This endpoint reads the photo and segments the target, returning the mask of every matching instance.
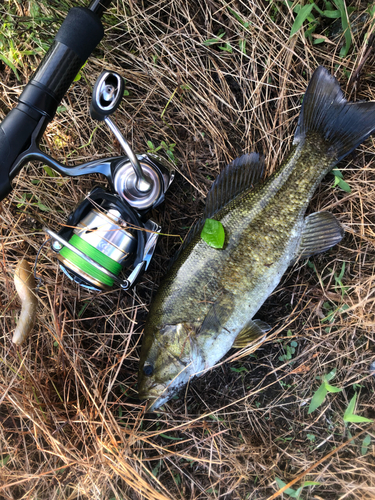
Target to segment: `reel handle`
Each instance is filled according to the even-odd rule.
[[[99,76],[94,86],[92,98],[90,105],[90,114],[93,119],[100,121],[104,121],[116,137],[129,159],[134,171],[133,179],[129,189],[137,195],[143,197],[144,194],[153,190],[153,180],[145,174],[136,156],[118,128],[115,124],[108,116],[114,113],[120,104],[124,93],[124,80],[118,73],[109,71],[103,71]]]

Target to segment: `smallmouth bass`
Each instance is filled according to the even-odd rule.
[[[227,166],[215,181],[208,195],[203,218],[182,247],[166,275],[151,305],[145,328],[140,358],[138,386],[140,398],[150,400],[149,410],[153,411],[166,402],[193,378],[214,365],[235,345],[261,339],[269,327],[253,317],[278,284],[287,268],[297,260],[328,250],[343,238],[343,230],[333,215],[327,212],[314,213],[305,218],[305,212],[319,182],[336,164],[375,131],[375,102],[347,103],[336,79],[324,67],[319,67],[314,73],[305,94],[291,152],[288,159],[278,171],[261,183],[264,167],[263,159],[257,153],[245,154]],[[215,249],[207,245],[199,236],[206,217],[222,222],[225,232],[224,249]]]

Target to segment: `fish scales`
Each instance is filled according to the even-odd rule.
[[[321,170],[317,172],[316,163],[310,164],[301,156],[299,151],[295,151],[280,170],[265,183],[235,199],[216,214],[213,218],[222,222],[226,233],[226,242],[223,250],[219,251],[207,245],[198,234],[182,254],[180,260],[176,263],[162,287],[154,306],[160,315],[165,314],[165,321],[190,321],[193,316],[198,322],[202,320],[208,309],[222,289],[232,290],[233,295],[243,297],[243,292],[259,295],[260,280],[265,281],[266,276],[275,270],[270,267],[280,265],[283,271],[287,268],[300,239],[300,233],[291,241],[290,235],[300,225],[309,199],[321,177],[330,166],[321,161]],[[304,161],[305,168],[301,171],[294,168],[298,161]],[[190,276],[190,284],[186,285],[186,276]],[[251,313],[255,314],[257,310],[252,309]]]
[[[183,249],[167,274],[151,306],[144,334],[139,375],[140,397],[150,398],[153,410],[169,399],[195,375],[212,366],[230,349],[238,335],[247,329],[260,336],[264,332],[252,318],[277,285],[288,266],[298,258],[305,233],[317,241],[316,252],[325,250],[341,239],[342,233],[338,224],[329,217],[312,214],[313,219],[305,218],[307,206],[318,184],[336,163],[375,129],[375,119],[368,116],[375,111],[375,103],[364,103],[373,105],[359,110],[361,126],[366,128],[347,140],[343,126],[343,112],[340,107],[346,104],[336,81],[324,68],[319,68],[312,79],[306,95],[305,116],[302,110],[291,154],[284,164],[263,183],[245,189],[215,211],[211,217],[221,222],[225,230],[225,241],[223,249],[218,250],[207,245],[200,237],[199,231]],[[314,117],[312,107],[316,98],[314,86],[319,79],[329,86],[325,106],[337,106],[331,111],[339,128],[337,136],[333,136],[319,113]],[[319,243],[323,236],[328,242]],[[350,119],[355,124],[356,115]],[[218,180],[219,197],[221,188]],[[319,122],[314,128],[314,120]],[[222,175],[230,174],[230,169]],[[331,119],[329,112],[326,121]]]
[[[223,290],[231,290],[234,300],[239,303],[235,309],[240,306],[241,314],[237,313],[234,327],[230,317],[231,335],[235,337],[246,320],[257,312],[262,297],[267,298],[274,283],[286,270],[300,239],[299,227],[306,208],[308,198],[328,166],[321,161],[321,172],[317,172],[316,164],[309,165],[301,172],[295,170],[295,163],[304,160],[299,151],[295,151],[285,165],[264,184],[235,199],[214,216],[215,220],[220,220],[225,228],[227,241],[222,252],[210,247],[197,235],[175,264],[163,285],[152,307],[151,315],[154,311],[155,325],[160,326],[162,321],[167,324],[184,323],[198,324],[203,320],[209,309]],[[269,276],[275,274],[275,266],[277,273],[270,282]],[[186,276],[190,276],[190,283],[186,284]],[[291,238],[293,231],[296,236]],[[224,335],[229,334],[224,329]]]

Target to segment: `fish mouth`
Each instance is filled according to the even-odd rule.
[[[146,411],[152,412],[161,406],[170,399],[170,391],[164,386],[158,386],[156,391],[156,387],[151,391],[144,390],[138,393],[138,397],[142,402],[142,403],[146,402]]]
[[[141,404],[146,403],[145,411],[148,412],[153,412],[157,410],[164,402],[168,400],[168,397],[164,395],[162,396],[155,396],[145,395],[139,394],[139,399],[141,400]]]
[[[166,402],[170,399],[168,396],[158,396],[160,397],[149,399],[149,400],[146,407],[146,411],[151,412],[155,412]]]

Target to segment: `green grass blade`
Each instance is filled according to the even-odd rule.
[[[350,193],[351,192],[351,188],[349,184],[342,179],[339,179],[339,182],[337,183],[338,187],[345,191],[346,192]]]
[[[340,18],[341,14],[339,10],[335,10],[329,11],[331,10],[325,10],[322,15],[329,18],[336,19]]]
[[[284,493],[293,498],[297,498],[297,491],[291,488],[289,488],[285,490]],[[279,478],[275,476],[275,480],[277,484],[280,489],[287,485],[286,484],[286,483]]]
[[[304,6],[300,9],[294,22],[291,29],[290,38],[297,32],[299,31],[303,24],[311,13],[312,9],[314,5],[313,4],[309,4]]]
[[[208,46],[218,43],[222,41],[221,39],[225,36],[226,33],[225,32],[221,33],[221,34],[214,38],[203,41],[203,45]]]
[[[325,384],[323,383],[318,389],[313,396],[309,406],[308,414],[312,413],[314,411],[324,402],[327,392],[327,390]]]
[[[357,394],[358,393],[355,393],[348,406],[344,414],[344,420],[346,420],[346,417],[353,414],[354,412],[356,402]]]
[[[177,437],[169,436],[165,434],[160,434],[160,436],[166,439],[177,441],[179,441],[183,439],[182,437]]]
[[[341,171],[339,169],[335,168],[333,169],[332,169],[330,173],[342,179],[343,179],[343,175]]]
[[[362,442],[361,449],[361,455],[366,455],[369,446],[371,442],[371,437],[368,433],[363,440]]]
[[[360,415],[351,414],[343,417],[345,422],[356,423],[364,423],[362,422],[370,423],[374,421],[365,417],[360,416]]]
[[[11,68],[15,75],[18,81],[20,81],[20,78],[18,74],[17,70],[15,66],[4,54],[0,54],[0,60],[2,60],[5,64]]]
[[[328,392],[335,393],[341,392],[342,390],[343,389],[333,386],[332,386],[326,382],[325,384],[325,388],[326,388]]]
[[[335,367],[332,371],[327,374],[328,375],[323,376],[323,379],[328,382],[332,380],[336,375],[336,371],[337,371]]]
[[[10,459],[10,455],[6,455],[6,456],[0,459],[0,467],[3,466],[7,465],[7,463],[8,463]]]
[[[348,54],[352,41],[352,37],[350,29],[345,0],[333,0],[336,6],[340,12],[341,22],[345,40],[345,44],[340,51],[340,57],[344,57]]]
[[[227,7],[229,11],[240,23],[244,28],[248,28],[249,27],[250,23],[243,20],[239,14],[238,14],[232,9],[228,6]]]

